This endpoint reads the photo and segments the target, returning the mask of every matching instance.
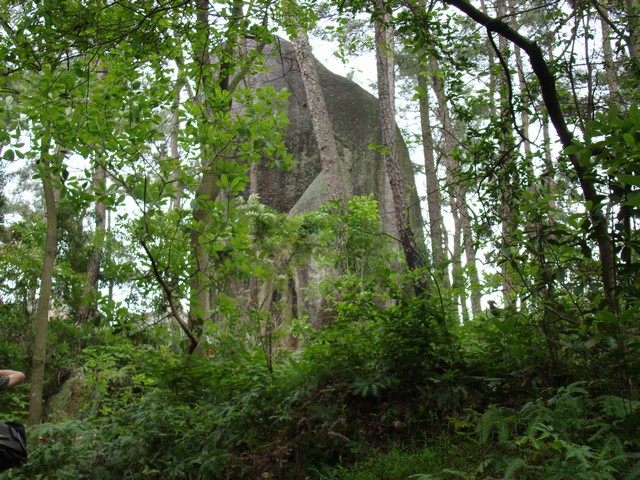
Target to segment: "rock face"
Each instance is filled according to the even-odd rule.
[[[247,80],[248,86],[255,88],[269,84],[278,91],[285,89],[291,94],[287,102],[289,123],[284,132],[285,145],[296,163],[288,170],[262,165],[252,165],[247,194],[257,194],[261,202],[282,213],[293,215],[315,211],[330,200],[324,177],[303,81],[292,43],[282,40],[264,52],[266,56],[264,72]],[[378,101],[375,97],[349,79],[334,74],[316,61],[317,70],[336,141],[343,183],[349,196],[366,196],[372,194],[378,203],[385,230],[397,239],[392,196],[382,155],[368,147],[381,143]],[[312,286],[331,273],[319,270],[312,260],[308,265],[297,270],[285,291],[267,291],[260,294],[261,298],[281,298],[288,307],[276,316],[286,322],[288,318],[308,315],[310,322],[319,327],[331,321],[334,314],[323,298],[313,294]],[[398,130],[399,161],[409,196],[407,203],[410,207],[409,215],[419,244],[423,244],[421,209],[415,186],[413,168],[408,151]],[[247,291],[247,284],[238,290],[239,295]]]
[[[290,124],[286,127],[285,142],[296,163],[290,170],[258,166],[253,169],[251,175],[250,192],[258,194],[262,202],[281,212],[294,215],[316,210],[330,198],[327,192],[309,110],[307,106],[303,81],[292,44],[281,39],[276,46],[272,47],[266,61],[266,72],[252,80],[255,86],[270,84],[277,90],[286,88],[291,94],[288,100],[288,116]],[[393,223],[386,212],[393,212],[390,189],[386,176],[382,155],[368,148],[371,144],[381,144],[378,103],[375,97],[350,80],[333,73],[317,62],[318,73],[336,139],[343,180],[350,196],[373,194],[379,203],[387,232],[394,233]],[[422,228],[422,219],[413,174],[413,169],[406,145],[399,141],[400,165],[411,195],[407,203],[411,206],[410,217],[420,239]]]

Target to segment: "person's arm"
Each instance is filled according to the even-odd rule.
[[[4,386],[4,388],[11,388],[25,381],[25,377],[24,373],[18,371],[8,370],[0,370],[0,377],[7,377],[8,381]]]

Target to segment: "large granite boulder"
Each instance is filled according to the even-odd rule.
[[[262,202],[280,212],[292,215],[315,211],[331,199],[326,186],[302,77],[296,58],[293,43],[280,39],[276,44],[266,49],[265,67],[263,73],[246,80],[251,88],[270,84],[277,90],[286,89],[290,94],[287,103],[289,123],[285,130],[285,144],[295,163],[289,170],[264,165],[251,166],[249,187],[246,194],[257,194]],[[382,143],[377,99],[353,81],[333,73],[316,61],[320,82],[336,140],[343,182],[349,196],[366,196],[372,194],[378,203],[385,230],[397,238],[392,197],[382,155],[369,146]],[[269,298],[281,298],[288,306],[287,311],[278,313],[277,317],[284,321],[288,318],[307,315],[312,323],[319,327],[331,321],[333,314],[330,306],[310,288],[331,273],[318,268],[312,260],[307,266],[297,269],[287,288],[274,291],[268,288],[260,294],[253,293],[263,299],[258,304],[270,304]],[[399,159],[409,197],[406,202],[410,207],[409,215],[419,244],[424,244],[420,204],[415,185],[413,168],[408,151],[398,129]],[[248,291],[245,285],[237,292],[242,295]]]
[[[277,90],[286,89],[291,93],[287,103],[289,124],[286,128],[285,143],[295,162],[291,169],[285,170],[262,165],[252,169],[249,192],[258,194],[262,202],[283,213],[298,214],[315,210],[330,199],[325,183],[302,77],[295,55],[293,44],[281,39],[275,46],[268,47],[265,72],[250,80],[255,86],[270,84]],[[316,61],[325,101],[331,120],[340,158],[343,180],[349,195],[373,195],[378,200],[387,231],[394,234],[390,215],[393,211],[390,188],[386,176],[382,155],[370,149],[370,145],[381,143],[378,102],[376,98],[354,82],[331,72]],[[422,220],[419,201],[415,187],[413,167],[405,144],[400,140],[399,151],[401,168],[409,190],[410,218],[420,239],[422,234]]]

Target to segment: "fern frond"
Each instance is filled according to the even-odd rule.
[[[504,442],[509,438],[511,430],[510,425],[514,424],[517,418],[517,416],[513,410],[505,407],[490,407],[480,419],[476,426],[476,432],[479,436],[480,443],[486,443],[494,429],[498,432],[499,440],[500,442]]]
[[[613,395],[603,395],[597,398],[601,405],[606,415],[619,419],[623,419],[628,415],[640,407],[640,402],[626,399]]]
[[[615,458],[622,457],[626,457],[627,453],[625,452],[624,443],[620,437],[616,435],[609,435],[604,442],[601,451],[601,455]]]
[[[624,478],[627,480],[636,480],[640,479],[640,465],[635,465],[630,471],[625,474]]]
[[[450,475],[454,475],[458,477],[463,479],[467,479],[469,478],[467,474],[465,472],[453,469],[449,469],[447,468],[442,470],[442,473],[445,473]]]
[[[505,471],[503,478],[503,480],[509,480],[516,477],[514,475],[518,470],[522,469],[526,469],[527,465],[526,461],[521,458],[513,458],[510,462]]]

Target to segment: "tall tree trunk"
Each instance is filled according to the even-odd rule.
[[[549,194],[555,190],[556,182],[556,167],[552,155],[552,145],[550,131],[550,120],[548,112],[543,100],[539,108],[542,116],[542,125],[544,152],[543,157],[546,173],[547,171],[546,184],[546,193]],[[549,62],[553,62],[553,41],[550,36],[546,46]],[[550,195],[551,208],[555,210],[556,202],[554,197]]]
[[[219,188],[217,184],[218,179],[213,165],[205,165],[201,180],[196,190],[197,205],[192,212],[194,225],[191,230],[190,235],[192,270],[190,284],[189,328],[197,337],[210,313],[210,301],[208,275],[209,257],[205,243],[200,240],[206,233],[211,225],[211,214],[209,203],[215,201],[219,193]],[[197,345],[192,344],[190,348],[194,350]]]
[[[496,104],[496,83],[497,85],[495,70],[495,54],[489,41],[486,42],[489,74],[489,82],[488,91],[489,97],[488,102],[490,117],[492,119],[496,118],[497,113]],[[486,15],[488,15],[488,8],[485,0],[481,0],[481,6],[482,12]]]
[[[521,132],[525,138],[522,139],[524,151],[527,161],[530,162],[532,153],[531,148],[531,143],[529,139],[530,121],[529,114],[526,108],[521,108],[520,112],[521,128]],[[518,46],[515,46],[514,51],[519,88],[519,93],[522,97],[527,92],[527,88],[521,50]],[[517,12],[515,7],[514,0],[508,0],[509,15],[511,16],[511,26],[515,31],[518,28],[516,16]]]
[[[604,64],[605,72],[609,89],[609,100],[611,104],[620,105],[619,88],[618,77],[615,70],[615,66],[612,47],[611,44],[611,29],[609,25],[601,15],[600,20],[602,34],[603,50]]]
[[[105,236],[106,208],[103,202],[96,200],[94,209],[95,217],[95,228],[92,248],[87,267],[82,292],[81,301],[76,312],[76,324],[83,325],[96,310],[94,297],[97,290],[102,256],[104,248]],[[94,191],[99,191],[101,184],[106,182],[107,172],[102,162],[101,154],[102,156],[101,148],[97,147],[96,150],[95,164],[92,183]],[[97,68],[98,72],[97,76],[99,81],[105,78],[106,70]],[[102,66],[100,60],[98,60],[96,67]]]
[[[404,181],[401,175],[398,159],[397,138],[397,128],[395,120],[395,89],[393,47],[393,30],[390,24],[383,0],[375,0],[376,17],[375,22],[378,93],[379,100],[384,162],[392,193],[395,210],[396,224],[408,269],[413,271],[420,270],[426,266],[418,249],[414,234],[408,216],[407,194]],[[415,286],[419,294],[428,294],[428,283],[424,275],[417,275]]]
[[[459,228],[461,235],[461,249],[458,253],[458,258],[453,259],[454,271],[456,264],[460,265],[459,270],[459,275],[463,274],[461,254],[463,249],[465,256],[465,265],[469,281],[467,290],[463,276],[458,279],[461,296],[461,304],[463,315],[466,311],[467,296],[465,292],[468,292],[471,303],[471,311],[474,316],[481,312],[479,282],[476,260],[476,254],[471,226],[471,219],[469,209],[467,204],[465,187],[459,177],[460,166],[455,157],[454,152],[457,142],[454,132],[454,126],[448,106],[444,84],[441,77],[438,73],[440,69],[439,63],[435,57],[429,57],[433,86],[438,103],[438,114],[442,129],[443,147],[443,156],[445,160],[447,179],[452,191],[451,206],[452,210],[459,220]]]
[[[581,88],[586,91],[583,97],[584,109],[582,117],[583,132],[586,128],[586,124],[594,119],[595,113],[595,108],[594,89],[595,85],[594,76],[594,65],[592,61],[590,52],[591,48],[590,42],[594,34],[591,31],[591,20],[592,14],[591,9],[588,4],[585,9],[581,12],[580,19],[584,33],[581,39],[582,46],[584,50],[584,80]],[[576,105],[578,102],[578,98],[576,98]]]
[[[448,240],[446,228],[444,224],[442,203],[441,186],[438,176],[437,165],[434,153],[434,142],[430,116],[429,74],[428,53],[424,50],[420,55],[420,70],[417,76],[417,81],[419,93],[418,98],[425,172],[427,203],[429,219],[429,232],[431,241],[433,264],[435,271],[434,275],[442,284],[442,290],[449,291],[451,284],[448,261]],[[426,0],[418,0],[421,8],[426,8]]]
[[[196,190],[196,206],[192,212],[194,225],[190,233],[191,256],[192,268],[190,285],[189,327],[194,337],[199,337],[204,324],[210,316],[210,284],[208,280],[209,256],[205,244],[201,241],[211,225],[210,205],[219,197],[218,175],[215,169],[216,155],[212,146],[203,142],[201,146],[202,154],[202,178]],[[226,58],[220,59],[219,78],[214,78],[211,54],[209,47],[210,28],[208,0],[197,0],[197,46],[194,51],[195,59],[199,66],[204,115],[202,120],[204,128],[216,128],[211,104],[213,99],[208,97],[216,90],[229,91],[232,71],[229,61],[237,45],[236,38],[227,38]],[[243,4],[241,0],[233,0],[231,25],[241,21]],[[197,346],[192,339],[189,351],[194,352]],[[224,107],[230,109],[230,104]]]
[[[201,146],[202,170],[202,177],[195,193],[196,205],[192,211],[193,221],[193,226],[190,232],[191,263],[190,286],[189,325],[190,332],[196,332],[201,330],[210,313],[210,307],[209,284],[207,280],[209,257],[205,244],[201,240],[211,225],[210,203],[217,199],[219,192],[217,175],[214,169],[214,150],[208,145],[202,142]],[[207,97],[213,90],[214,77],[211,64],[212,60],[209,47],[210,29],[208,0],[196,0],[197,16],[196,34],[198,43],[194,53],[196,62],[199,68],[200,92],[204,113],[202,121],[204,125],[213,115],[212,107]],[[198,346],[192,343],[188,350],[193,351]]]
[[[101,261],[104,249],[106,216],[106,208],[104,202],[96,201],[95,208],[95,230],[91,254],[88,262],[85,281],[83,286],[82,299],[76,313],[76,323],[80,325],[84,324],[95,310],[95,303],[93,297],[97,290]],[[97,191],[101,183],[106,182],[106,170],[99,160],[96,164],[93,179],[93,187]]]
[[[450,197],[451,216],[454,224],[454,229],[452,242],[453,246],[452,253],[452,286],[454,294],[453,299],[457,304],[453,306],[464,324],[468,316],[467,302],[462,259],[463,244],[462,241],[462,229],[460,215],[455,198],[454,193]]]
[[[443,289],[448,289],[451,285],[449,274],[446,231],[442,213],[442,202],[440,184],[437,173],[430,116],[429,87],[426,75],[427,69],[425,65],[418,74],[417,79],[419,91],[419,108],[426,182],[427,203],[429,218],[429,229],[434,267],[437,272],[436,276],[442,283]]]
[[[42,420],[43,406],[43,394],[46,354],[48,339],[48,330],[50,303],[52,288],[54,267],[57,251],[57,193],[54,187],[54,182],[60,180],[55,177],[57,169],[50,161],[49,146],[50,141],[43,141],[41,157],[38,166],[42,181],[47,222],[43,261],[41,273],[39,296],[36,311],[30,385],[30,393],[28,421],[29,425],[36,425]]]
[[[296,57],[301,72],[312,122],[320,157],[324,177],[327,190],[331,199],[336,200],[345,199],[347,194],[340,170],[340,161],[332,125],[327,109],[319,77],[307,33],[303,28],[299,28],[294,42]]]
[[[545,107],[541,106],[542,114],[542,127],[544,151],[543,156],[545,166],[546,186],[546,194],[549,195],[555,188],[555,167],[553,163],[551,152],[551,139],[549,125],[549,117]],[[555,198],[551,197],[551,208],[555,210]]]
[[[624,42],[627,48],[628,57],[636,65],[636,69],[640,67],[640,3],[636,0],[625,0],[623,17],[621,26],[619,21],[613,20],[609,17],[608,11],[601,0],[591,0],[591,4],[597,11],[603,22],[607,24],[608,28],[614,31],[617,35],[619,40]]]
[[[625,0],[627,19],[627,29],[629,33],[629,37],[628,48],[631,59],[636,62],[636,65],[640,67],[640,2],[637,0]]]
[[[500,207],[501,213],[503,250],[509,253],[513,238],[515,228],[514,208],[514,188],[518,188],[516,184],[516,165],[515,158],[516,146],[513,129],[517,120],[512,116],[513,106],[511,75],[509,67],[508,46],[507,39],[499,35],[496,56],[503,67],[501,74],[497,76],[496,80],[498,95],[498,116],[500,165],[499,174],[501,189],[501,200]],[[505,306],[515,302],[514,286],[512,282],[512,274],[509,262],[502,262],[502,293]],[[496,7],[497,18],[507,18],[507,6],[505,0],[496,0]],[[495,50],[496,45],[491,37],[490,42]]]

